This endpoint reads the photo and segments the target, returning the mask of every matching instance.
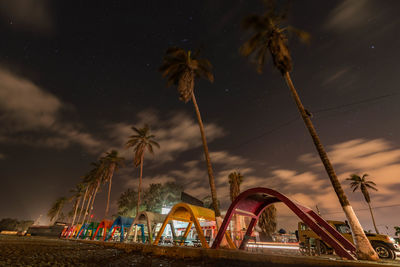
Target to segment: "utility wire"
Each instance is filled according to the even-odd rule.
[[[393,94],[388,94],[379,96],[358,101],[333,107],[312,111],[312,113],[317,114],[330,111],[336,110],[345,107],[350,107],[356,105],[368,103],[387,98],[393,96],[399,95],[399,93],[391,93]],[[300,119],[300,117],[296,116],[296,117],[289,120],[283,123],[272,129],[262,133],[247,140],[235,146],[230,148],[230,150],[238,149],[239,148],[243,146],[253,142],[263,137],[271,134],[275,132],[280,129],[285,127]]]
[[[379,206],[373,207],[373,209],[377,209],[393,207],[400,207],[400,204],[392,204],[394,205],[389,205]],[[337,211],[333,212],[321,212],[321,216],[323,216],[331,214],[340,214],[344,212],[342,211]],[[355,210],[356,212],[361,211],[369,211],[369,208],[361,208],[363,209],[359,209]],[[283,216],[278,216],[281,217],[297,217],[297,215],[281,215]]]

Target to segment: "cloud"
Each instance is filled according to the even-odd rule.
[[[81,130],[78,125],[63,121],[61,118],[61,113],[66,110],[65,105],[59,98],[41,88],[28,79],[15,75],[4,68],[0,66],[0,110],[1,114],[0,118],[0,122],[3,126],[0,130],[0,143],[10,143],[58,148],[66,148],[73,144],[79,144],[90,152],[97,153],[103,144],[90,134]]]
[[[340,182],[363,225],[368,229],[372,229],[372,225],[369,212],[361,193],[357,191],[353,193],[345,179],[353,173],[362,174],[367,173],[371,176],[368,178],[377,184],[378,192],[370,192],[373,206],[378,207],[382,207],[395,204],[399,204],[398,197],[398,191],[400,184],[400,148],[396,147],[385,139],[375,139],[371,140],[363,139],[355,139],[327,147],[328,155],[335,169]],[[303,173],[299,173],[293,170],[281,169],[272,172],[279,181],[279,190],[294,199],[312,208],[318,205],[327,219],[344,219],[337,197],[333,190],[328,177],[324,170],[319,158],[316,154],[306,154],[299,157],[299,162],[307,164],[309,171]],[[389,209],[383,208],[378,208],[374,210],[378,222],[379,228],[383,231],[382,225],[390,225],[394,224],[393,217],[389,216],[388,210],[394,212],[400,208],[395,206]]]
[[[35,32],[46,33],[51,33],[54,29],[54,25],[51,12],[50,11],[50,0],[13,0],[11,1],[0,1],[0,18],[12,28],[17,28],[21,30],[26,30]]]
[[[125,144],[130,136],[134,134],[134,132],[131,128],[133,124],[137,127],[141,127],[145,124],[149,124],[151,128],[151,133],[155,136],[155,140],[160,144],[160,149],[156,148],[154,157],[148,155],[148,159],[153,160],[159,163],[164,163],[174,160],[180,154],[186,151],[202,146],[198,124],[192,117],[182,112],[173,112],[163,117],[159,116],[155,110],[146,110],[138,113],[136,122],[132,124],[122,123],[116,123],[108,125],[109,133],[109,137],[115,142],[115,146],[120,149],[124,156],[128,156],[132,157],[132,152],[124,149]],[[211,142],[217,138],[224,136],[225,134],[224,130],[216,124],[212,123],[205,123],[205,130],[208,142]]]
[[[7,113],[2,115],[1,119],[15,122],[12,127],[19,130],[32,129],[36,129],[40,127],[50,127],[55,123],[57,114],[62,107],[62,103],[58,98],[51,94],[46,92],[28,80],[16,76],[3,68],[0,68],[0,108]]]
[[[350,70],[350,68],[348,67],[344,67],[336,71],[328,77],[326,79],[323,83],[323,85],[326,85],[330,83],[334,82],[338,80],[347,74]]]
[[[326,23],[325,24],[325,28],[330,30],[339,31],[347,31],[355,29],[364,25],[368,20],[372,13],[373,8],[369,0],[343,0],[339,5],[332,10]]]
[[[228,209],[230,202],[228,176],[231,171],[240,171],[244,176],[244,180],[241,186],[241,190],[257,187],[266,187],[274,189],[286,195],[296,201],[315,210],[317,204],[324,219],[344,220],[345,216],[341,209],[339,202],[328,177],[316,153],[309,153],[302,155],[297,159],[300,164],[298,169],[287,168],[283,166],[265,169],[260,169],[260,165],[256,165],[253,161],[231,153],[227,151],[211,151],[211,157],[218,197],[223,209]],[[398,191],[400,187],[400,148],[395,147],[385,139],[354,139],[327,147],[328,154],[335,168],[340,182],[365,229],[373,229],[368,208],[360,192],[353,193],[345,179],[352,173],[370,173],[370,179],[376,182],[379,190],[378,192],[371,192],[372,205],[379,208],[374,210],[380,229],[384,230],[382,225],[390,225],[394,224],[393,218],[388,211],[396,209],[396,206],[389,209],[379,207],[390,205],[398,204]],[[159,182],[174,181],[184,186],[186,192],[200,199],[210,195],[209,182],[206,166],[203,157],[200,161],[200,153],[197,159],[183,162],[178,166],[166,171],[161,175],[145,176],[143,180],[147,186],[150,182]],[[295,229],[299,219],[286,207],[282,204],[278,204],[278,224],[285,229]],[[131,186],[137,186],[137,179],[126,182]],[[306,169],[306,171],[299,171],[299,169]]]

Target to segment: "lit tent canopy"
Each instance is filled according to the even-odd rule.
[[[223,236],[226,232],[228,226],[233,215],[237,214],[250,217],[251,219],[246,232],[245,236],[238,249],[244,249],[263,210],[273,203],[282,202],[289,208],[306,224],[327,243],[335,249],[336,254],[344,258],[350,259],[354,259],[350,252],[355,252],[355,247],[334,228],[311,209],[291,200],[284,195],[272,189],[262,187],[249,189],[241,193],[231,204],[225,216],[224,220],[212,246],[212,248],[216,249],[220,246]]]
[[[120,229],[120,242],[123,242],[124,238],[124,234],[125,230],[130,228],[132,224],[134,219],[130,217],[126,217],[118,216],[114,221],[105,239],[105,241],[107,241],[111,238],[112,238],[116,230],[116,229]]]
[[[134,221],[131,226],[128,232],[126,239],[130,239],[128,238],[133,234],[135,226],[140,226],[142,234],[142,242],[145,243],[144,230],[144,226],[146,226],[148,234],[148,243],[151,244],[153,239],[154,232],[156,228],[157,224],[162,224],[164,221],[167,215],[163,214],[155,213],[147,211],[141,211],[138,216],[136,216]],[[136,240],[133,241],[136,242]]]
[[[190,231],[193,224],[194,224],[196,231],[201,243],[203,248],[209,248],[208,243],[203,233],[199,220],[215,221],[215,215],[214,211],[203,207],[191,205],[186,203],[179,203],[174,206],[166,217],[162,226],[153,244],[157,246],[159,242],[167,224],[172,220],[180,221],[184,222],[188,222],[187,227],[183,235],[183,239],[182,243],[187,237]],[[230,239],[228,241],[232,247],[232,245],[234,246]]]
[[[107,234],[109,230],[113,223],[113,221],[109,220],[104,220],[100,222],[94,234],[93,234],[91,239],[93,240],[97,237],[101,238],[104,241]]]

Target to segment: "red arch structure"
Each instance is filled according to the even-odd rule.
[[[220,246],[221,242],[233,215],[236,214],[252,217],[246,232],[245,237],[240,245],[239,249],[245,249],[249,236],[251,235],[261,213],[268,205],[279,202],[283,202],[288,207],[306,224],[328,244],[335,249],[336,254],[344,258],[354,260],[354,257],[356,249],[352,243],[345,238],[334,228],[311,209],[293,201],[284,195],[274,190],[260,187],[261,188],[252,188],[241,193],[232,203],[229,208],[220,229],[212,246],[212,248],[216,249]]]

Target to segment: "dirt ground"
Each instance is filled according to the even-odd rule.
[[[0,235],[0,266],[135,266],[168,267],[178,267],[229,266],[256,266],[238,262],[223,262],[219,260],[209,260],[206,262],[198,260],[178,260],[155,257],[151,257],[133,253],[127,253],[122,250],[84,243],[55,238],[41,237],[8,236],[4,235]]]
[[[13,236],[0,235],[0,266],[133,266],[166,267],[209,267],[213,266],[234,267],[245,266],[251,267],[266,266],[262,263],[233,261],[234,260],[211,259],[199,260],[183,259],[178,260],[156,257],[147,256],[136,253],[128,253],[122,250],[100,246],[92,244],[66,240],[57,238]],[[268,263],[270,267],[279,266],[275,264]],[[279,265],[280,267],[289,266],[293,267],[293,264],[287,265]]]

